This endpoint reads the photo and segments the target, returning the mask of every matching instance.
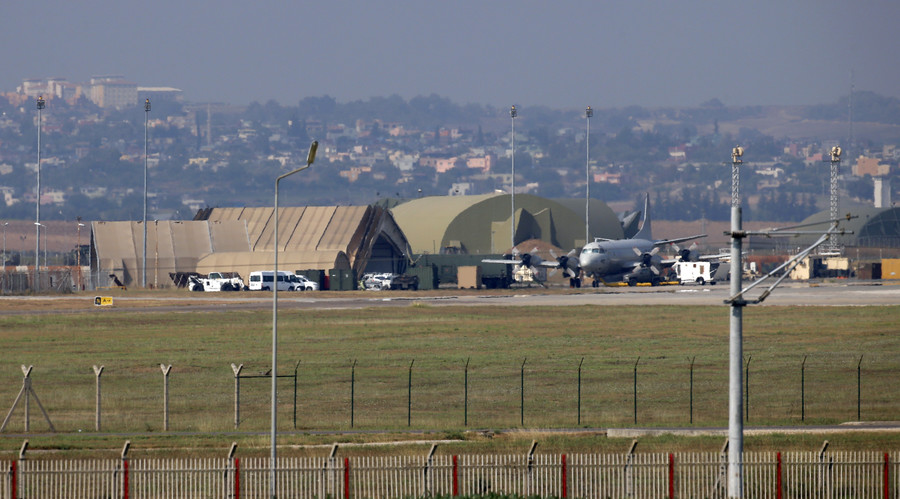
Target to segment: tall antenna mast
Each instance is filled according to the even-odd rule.
[[[854,85],[854,73],[852,69],[850,71],[850,91],[848,107],[849,107],[848,113],[849,115],[849,135],[848,152],[853,152],[854,138],[853,115],[853,97],[855,88]]]

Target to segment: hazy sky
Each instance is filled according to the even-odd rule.
[[[535,1],[430,1],[325,0],[321,2],[249,0],[4,0],[0,5],[0,91],[11,91],[25,78],[56,76],[81,83],[98,74],[121,74],[140,85],[181,87],[188,102],[223,101],[238,104],[272,99],[291,106],[306,96],[330,95],[342,102],[396,94],[406,98],[434,93],[460,103],[555,107],[692,106],[716,97],[728,105],[830,103],[849,92],[851,69],[856,89],[900,98],[900,3],[896,0],[778,0],[738,1],[725,0]]]

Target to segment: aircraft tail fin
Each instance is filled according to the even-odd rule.
[[[642,217],[642,224],[640,229],[633,237],[633,239],[643,239],[651,241],[653,240],[652,236],[652,232],[649,197],[649,193],[645,193],[645,202]]]

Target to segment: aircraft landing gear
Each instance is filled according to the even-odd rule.
[[[597,288],[599,287],[599,283],[596,279],[592,281],[592,287]]]

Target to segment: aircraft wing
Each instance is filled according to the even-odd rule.
[[[661,240],[657,240],[652,243],[656,247],[661,247],[665,245],[688,241],[700,238],[707,237],[707,234],[699,234],[699,235],[677,238]]]
[[[481,262],[484,263],[504,264],[511,265],[522,265],[525,263],[520,259],[482,259]],[[530,266],[538,267],[553,268],[558,268],[560,264],[556,261],[542,261],[537,262],[531,261]]]

